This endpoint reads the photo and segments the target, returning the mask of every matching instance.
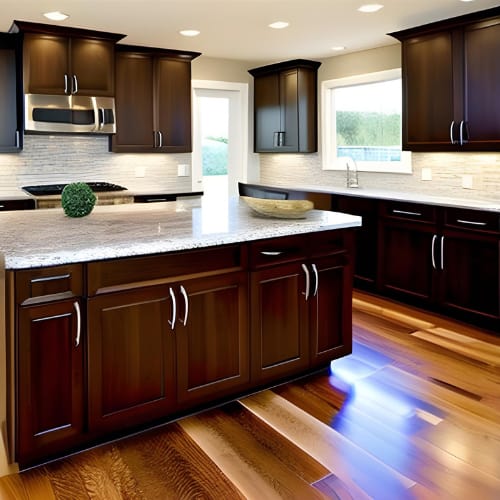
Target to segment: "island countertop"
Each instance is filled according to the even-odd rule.
[[[239,198],[231,198],[227,203],[201,199],[141,205],[131,204],[108,206],[96,206],[91,214],[82,218],[69,218],[59,209],[5,212],[0,214],[0,260],[4,260],[5,269],[22,269],[177,251],[318,231],[356,227],[361,225],[361,217],[341,213],[313,210],[303,219],[278,219],[258,216]]]

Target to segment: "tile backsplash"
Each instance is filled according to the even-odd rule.
[[[485,200],[500,202],[500,152],[491,153],[412,153],[412,174],[394,174],[359,172],[359,183],[361,188],[416,192],[428,195],[445,196],[457,198]],[[325,171],[321,169],[321,158],[319,154],[298,155],[278,154],[260,154],[260,183],[274,185],[312,185],[322,187],[346,187],[346,173],[337,171]],[[429,181],[422,180],[422,168],[430,169],[433,178]],[[471,182],[471,188],[466,189],[462,187],[464,180]]]
[[[184,192],[191,192],[191,176],[177,177],[177,164],[191,164],[191,154],[135,154],[109,153],[108,148],[108,136],[69,136],[25,135],[24,146],[22,153],[0,155],[0,191],[10,191],[25,185],[83,181],[105,181],[122,185],[133,191]]]

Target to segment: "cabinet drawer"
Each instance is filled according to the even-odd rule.
[[[72,265],[67,265],[18,271],[15,272],[16,290],[16,304],[43,302],[53,300],[60,300],[64,296],[81,296],[83,292],[83,271],[81,265],[76,264]]]
[[[249,245],[250,249],[249,253],[251,269],[253,269],[301,260],[307,257],[307,238],[303,235],[294,235],[285,237],[273,238],[251,242]]]
[[[412,203],[396,201],[386,201],[381,204],[382,210],[382,215],[387,217],[410,220],[435,223],[437,220],[437,207],[432,205],[427,205],[416,203]]]
[[[315,257],[320,256],[331,255],[347,251],[345,239],[345,231],[341,230],[335,230],[331,231],[322,231],[308,235],[308,239],[309,255]]]
[[[17,200],[0,200],[0,211],[5,211],[24,210],[35,209],[35,199],[19,199]]]
[[[162,254],[158,255],[93,262],[89,263],[87,268],[88,278],[88,295],[92,296],[105,291],[112,291],[122,289],[129,289],[148,284],[158,284],[196,275],[245,269],[246,265],[245,245],[229,245],[220,247]]]
[[[483,211],[479,210],[455,208],[446,208],[445,213],[445,224],[447,227],[451,227],[474,231],[481,231],[492,232],[500,234],[500,214],[496,212]]]

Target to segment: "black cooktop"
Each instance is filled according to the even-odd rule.
[[[43,185],[25,186],[21,188],[30,194],[38,196],[60,195],[67,183],[62,184],[55,184]],[[94,192],[124,191],[128,189],[116,184],[105,182],[86,182],[89,186]]]

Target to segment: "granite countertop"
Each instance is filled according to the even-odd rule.
[[[267,187],[272,187],[285,190],[302,191],[333,194],[372,198],[388,200],[403,201],[453,207],[479,209],[489,211],[500,212],[500,197],[498,201],[471,199],[456,197],[429,195],[411,192],[385,190],[381,189],[359,188],[351,188],[304,185],[295,186],[289,185],[261,185]]]
[[[82,218],[68,218],[60,208],[41,210],[4,212],[0,213],[0,224],[2,235],[0,242],[0,263],[3,257],[5,269],[21,269],[176,251],[324,230],[361,226],[361,217],[339,213],[313,210],[303,219],[277,219],[258,216],[241,200],[232,197],[228,203],[201,199],[149,204],[129,204],[109,206],[96,206],[89,216]]]

